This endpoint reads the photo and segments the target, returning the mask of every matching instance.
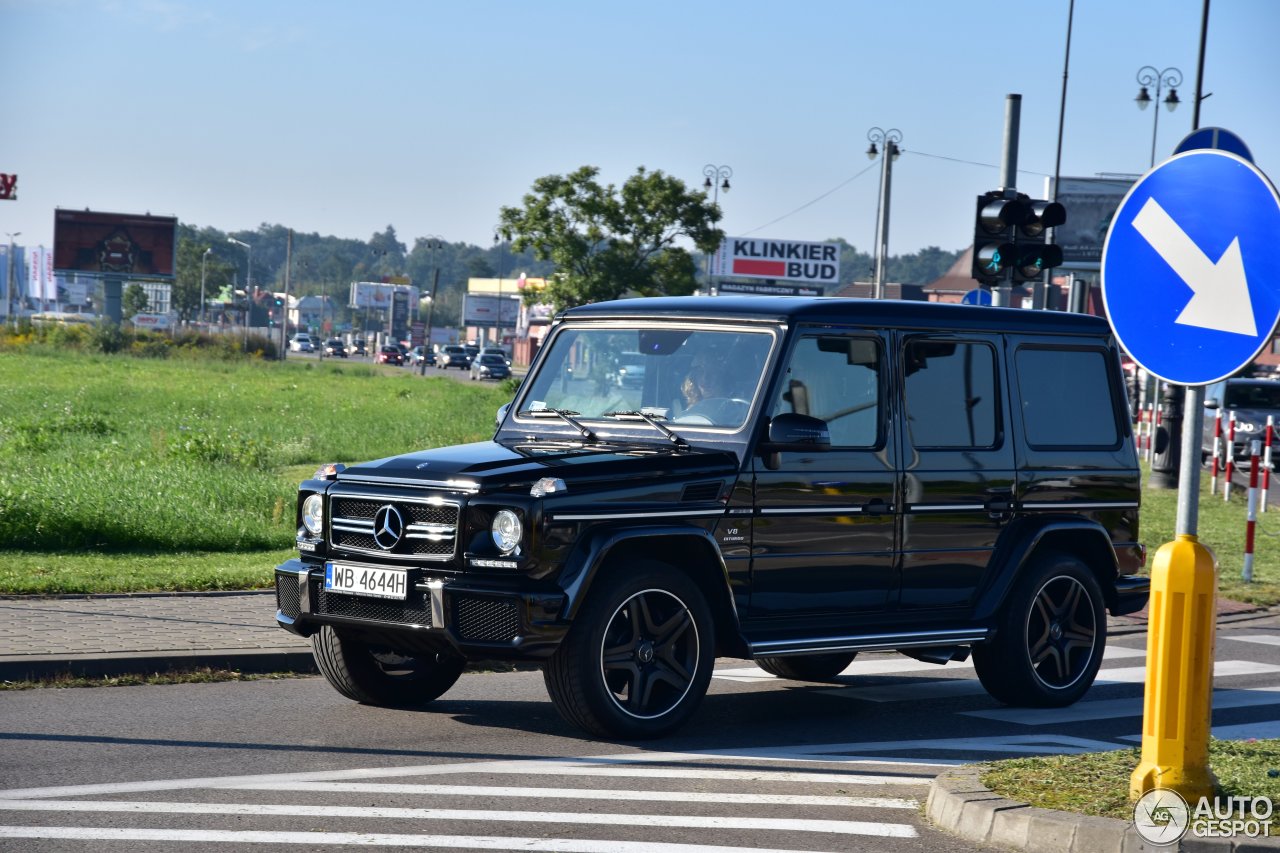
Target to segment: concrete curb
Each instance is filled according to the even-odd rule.
[[[96,678],[187,671],[204,668],[259,674],[266,673],[318,673],[311,651],[307,648],[296,651],[264,649],[256,650],[189,650],[48,655],[0,656],[0,681],[32,681],[60,677]]]
[[[1184,838],[1176,843],[1157,847],[1143,840],[1130,821],[1090,816],[1039,808],[999,796],[981,784],[978,765],[965,765],[947,771],[933,779],[926,804],[926,816],[938,828],[972,842],[1032,853],[1136,853],[1140,851],[1161,851],[1165,853],[1211,851],[1215,853],[1280,850],[1280,838],[1256,839],[1240,838]]]

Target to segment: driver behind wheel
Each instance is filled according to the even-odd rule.
[[[735,362],[729,353],[704,350],[693,356],[689,370],[681,385],[685,408],[676,421],[708,425],[736,426],[744,420],[749,406],[750,387],[736,376]]]

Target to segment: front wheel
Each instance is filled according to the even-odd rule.
[[[984,688],[996,699],[1006,704],[1033,707],[1059,707],[1073,704],[1089,689],[1095,678],[1105,650],[1106,624],[1101,591],[1095,575],[1075,556],[1053,552],[1035,558],[1028,573],[1015,585],[997,622],[996,634],[992,641],[972,647],[975,670]]]
[[[408,706],[425,704],[444,694],[460,677],[466,662],[442,642],[434,652],[404,651],[369,643],[325,625],[312,638],[313,656],[322,674],[337,691],[348,698],[366,704],[384,706]]]
[[[551,699],[564,719],[597,736],[627,738],[655,738],[677,729],[693,714],[708,688],[714,661],[714,639],[710,610],[700,589],[691,579],[667,565],[653,561],[638,561],[616,568],[595,584],[564,641],[544,666],[544,679]]]

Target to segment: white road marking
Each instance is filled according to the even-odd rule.
[[[1280,738],[1280,720],[1273,720],[1242,724],[1212,727],[1210,733],[1212,737],[1224,740],[1243,740],[1252,738],[1265,739]],[[1141,742],[1142,735],[1121,736],[1120,740]]]
[[[731,816],[672,815],[648,813],[640,817],[634,814],[589,812],[585,813],[355,806],[242,803],[45,800],[0,801],[0,810],[78,812],[308,817],[313,818],[364,818],[552,824],[624,826],[640,820],[646,826],[707,829],[737,829],[899,837],[914,837],[918,834],[911,825],[879,822],[808,819],[783,819]]]
[[[1237,641],[1253,643],[1276,646],[1280,646],[1280,635],[1266,634],[1240,634],[1219,632],[1218,639],[1228,639]]]
[[[917,800],[900,798],[811,795],[723,793],[610,789],[559,788],[530,788],[491,786],[456,786],[391,783],[328,782],[299,782],[295,783],[263,783],[227,786],[223,789],[270,791],[389,794],[402,794],[449,797],[453,796],[540,799],[567,799],[735,804],[823,806],[899,809],[915,809],[919,804]]]
[[[1055,709],[1013,708],[960,712],[966,715],[1031,726],[1051,725],[1132,716],[1141,716],[1143,712],[1143,697],[1124,699],[1079,702],[1071,706]],[[1280,704],[1280,685],[1260,688],[1213,691],[1212,706],[1215,710]]]
[[[309,849],[337,845],[414,847],[422,849],[522,850],[537,853],[766,853],[762,849],[706,845],[576,839],[525,838],[484,836],[409,835],[337,832],[290,832],[122,828],[108,827],[0,826],[0,838],[15,838],[111,841],[177,842],[194,844],[211,843],[254,843],[287,844]],[[775,850],[771,853],[803,853],[799,851]]]

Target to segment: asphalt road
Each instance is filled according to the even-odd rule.
[[[147,851],[187,848],[248,849],[271,843],[321,850],[366,843],[422,849],[506,849],[633,853],[724,853],[731,851],[949,851],[974,849],[930,827],[919,812],[930,779],[949,764],[1024,754],[1089,751],[1133,745],[1140,726],[1145,634],[1113,636],[1098,684],[1085,699],[1068,709],[1031,711],[1001,707],[982,692],[968,664],[935,667],[892,654],[864,654],[832,684],[806,684],[773,678],[746,662],[721,660],[707,700],[692,722],[677,735],[656,742],[612,743],[589,739],[562,721],[546,698],[539,672],[470,673],[426,711],[364,707],[341,698],[318,677],[274,681],[0,692],[0,850]],[[1214,725],[1217,737],[1280,737],[1280,616],[1223,623],[1218,631]]]

